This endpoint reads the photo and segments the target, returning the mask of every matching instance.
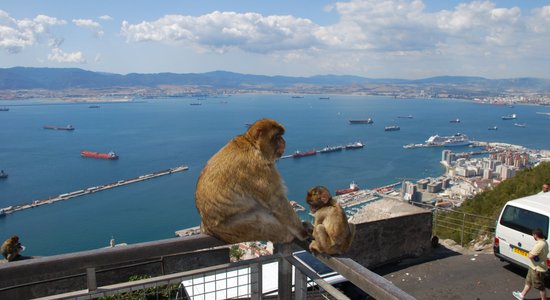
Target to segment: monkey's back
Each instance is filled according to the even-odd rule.
[[[253,218],[252,213],[261,213],[269,217],[278,218],[277,212],[282,212],[286,217],[290,214],[296,219],[292,222],[301,224],[291,207],[286,198],[286,190],[274,163],[265,158],[260,151],[256,148],[243,136],[237,136],[222,148],[209,160],[199,176],[195,194],[196,205],[202,220],[202,228],[204,232],[218,237],[226,241],[235,242],[235,237],[222,236],[230,231],[232,226],[248,217]],[[237,234],[244,239],[249,240],[254,237],[254,227],[251,223],[251,232],[241,232]]]
[[[323,207],[315,213],[315,226],[322,224],[327,234],[330,238],[330,242],[326,245],[320,246],[325,250],[327,254],[341,254],[347,251],[351,245],[355,235],[355,224],[348,223],[347,218],[343,209],[336,201],[333,205]]]

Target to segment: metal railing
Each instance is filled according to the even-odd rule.
[[[463,246],[471,240],[475,238],[485,236],[492,239],[494,236],[495,228],[495,220],[491,218],[484,216],[462,212],[448,208],[434,207],[436,206],[415,203],[415,205],[432,210],[433,227],[433,235],[438,236],[444,231],[455,233],[457,242],[459,241],[461,246]]]
[[[255,299],[308,299],[350,299],[346,295],[335,287],[296,255],[291,249],[298,247],[308,249],[306,244],[290,244],[278,245],[275,255],[232,263],[226,263],[126,282],[104,285],[98,285],[97,275],[99,270],[114,264],[119,265],[109,268],[113,270],[127,268],[126,264],[135,261],[136,256],[147,256],[150,251],[163,252],[158,247],[159,243],[174,250],[178,249],[188,252],[223,245],[220,241],[205,235],[196,236],[127,246],[96,250],[18,262],[0,266],[0,273],[4,279],[11,275],[22,278],[31,275],[27,272],[50,271],[53,277],[59,269],[70,265],[72,269],[81,269],[80,273],[71,276],[79,277],[84,280],[86,288],[64,293],[49,293],[43,299],[202,299],[219,299],[216,293],[226,293],[221,298],[235,297]],[[315,257],[334,271],[336,275],[341,275],[341,281],[351,283],[367,294],[377,299],[415,299],[386,280],[350,259],[325,256]],[[23,286],[19,284],[11,285],[4,283],[0,285],[0,294],[15,289],[32,289],[38,284],[53,283],[60,278],[50,278],[46,280],[39,280],[28,282]],[[265,266],[275,261],[277,265],[277,274],[265,273]],[[277,278],[276,288],[270,291],[265,278]],[[242,283],[228,284],[236,279],[243,279]],[[138,249],[145,253],[139,254]]]

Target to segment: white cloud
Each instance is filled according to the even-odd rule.
[[[59,19],[43,15],[39,15],[32,19],[24,19],[18,20],[11,17],[4,11],[0,10],[0,48],[2,48],[9,53],[18,53],[26,48],[34,45],[41,40],[42,36],[51,37],[48,27],[67,24],[64,20],[59,20]]]
[[[405,56],[409,54],[416,57],[423,52],[427,56],[436,54],[463,55],[487,53],[508,55],[516,47],[530,48],[523,43],[543,38],[547,43],[549,38],[540,34],[550,29],[550,5],[537,10],[532,15],[523,16],[519,7],[502,8],[489,1],[476,1],[459,4],[451,10],[428,12],[422,0],[353,0],[346,2],[338,2],[324,7],[326,12],[337,12],[340,16],[339,21],[333,25],[321,26],[309,20],[292,16],[265,16],[255,13],[215,12],[200,16],[168,15],[157,20],[131,24],[125,20],[122,24],[121,32],[128,42],[160,42],[187,46],[203,51],[207,50],[221,54],[235,48],[247,52],[264,54],[280,52],[298,52],[301,57],[309,50],[312,54],[321,49],[328,52],[339,51],[379,52],[388,55]]]
[[[104,33],[100,24],[92,20],[88,19],[73,19],[72,21],[76,26],[81,27],[87,28],[93,32],[95,37],[102,37]]]
[[[239,48],[247,52],[260,53],[267,53],[286,50],[310,48],[321,44],[314,34],[320,27],[307,19],[290,16],[265,16],[255,13],[215,12],[197,17],[191,16],[169,15],[152,22],[144,22],[137,24],[131,24],[125,20],[122,24],[121,33],[130,42],[157,41],[169,43],[175,42],[190,46],[222,53],[232,48]]]
[[[48,56],[48,60],[50,61],[62,63],[85,63],[86,61],[83,57],[83,56],[82,52],[78,51],[77,52],[67,53],[58,48],[53,48],[51,52]]]
[[[536,9],[532,12],[534,13],[533,18],[529,19],[528,26],[530,30],[536,33],[540,33],[541,34],[550,32],[550,6],[545,6],[538,9]]]
[[[103,15],[97,18],[100,18],[98,19],[105,20],[112,20],[113,18],[111,16],[107,15]]]

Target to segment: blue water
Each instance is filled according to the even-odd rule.
[[[325,185],[331,190],[347,187],[352,180],[364,188],[371,188],[399,181],[401,177],[415,178],[440,175],[442,171],[439,161],[442,148],[402,149],[403,144],[424,142],[432,134],[448,135],[461,132],[476,140],[507,142],[537,149],[550,149],[550,118],[535,112],[550,112],[550,107],[519,105],[513,107],[475,104],[470,102],[453,100],[406,100],[381,97],[331,96],[331,100],[319,100],[317,95],[297,99],[281,95],[235,95],[228,98],[209,98],[200,106],[189,105],[193,100],[186,98],[151,100],[142,103],[102,104],[100,109],[89,109],[87,104],[63,104],[47,105],[39,101],[0,101],[0,106],[9,106],[10,112],[0,112],[0,168],[9,172],[9,179],[0,181],[0,208],[129,178],[181,165],[188,165],[190,170],[15,213],[0,219],[0,241],[16,233],[27,247],[26,255],[48,255],[99,248],[107,245],[112,236],[119,242],[134,243],[173,237],[176,230],[198,225],[201,221],[194,205],[194,189],[198,175],[207,160],[230,139],[246,130],[245,124],[266,117],[276,119],[286,127],[287,153],[359,141],[366,143],[365,148],[278,161],[278,167],[288,187],[289,198],[303,204],[306,190],[313,185]],[[78,156],[81,150],[104,152],[115,150],[120,157],[117,161],[85,159]],[[518,121],[528,124],[524,129],[513,126],[514,121],[502,121],[500,115],[518,114]],[[63,126],[71,124],[77,129],[72,132],[41,129],[44,124]],[[373,117],[375,123],[371,125],[349,125],[348,119]],[[383,127],[396,123],[401,126],[401,131],[385,132]],[[412,114],[414,119],[397,119],[398,115]],[[456,124],[448,121],[458,117],[463,122]],[[486,130],[493,125],[499,126],[497,131]]]

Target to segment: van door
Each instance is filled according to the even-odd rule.
[[[496,230],[495,235],[499,240],[499,245],[498,249],[500,257],[512,263],[528,268],[529,264],[528,253],[533,247],[535,243],[532,233],[533,229],[540,228],[546,237],[548,236],[549,220],[548,216],[526,209],[507,204],[503,210],[499,219]]]

